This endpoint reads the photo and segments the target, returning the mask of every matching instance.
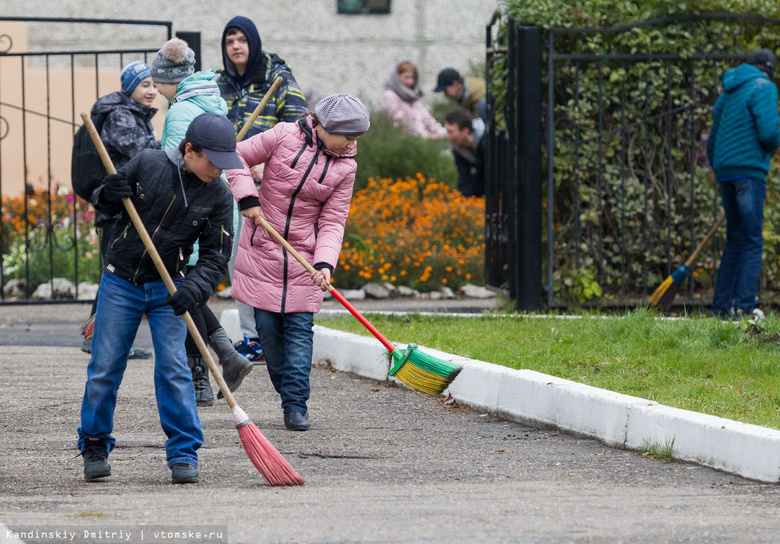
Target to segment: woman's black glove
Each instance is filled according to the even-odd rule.
[[[198,306],[195,295],[186,287],[181,287],[172,295],[168,295],[164,303],[170,304],[173,309],[175,315],[182,315],[186,312],[193,310]]]
[[[110,203],[118,202],[123,198],[133,196],[133,192],[126,177],[121,174],[109,174],[104,180],[103,194],[105,202]]]

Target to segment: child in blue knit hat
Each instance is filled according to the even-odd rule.
[[[157,138],[151,120],[158,110],[151,106],[158,94],[157,87],[150,76],[150,65],[140,61],[135,61],[125,66],[120,73],[122,91],[113,92],[98,99],[91,109],[92,120],[99,119],[96,123],[102,140],[116,168],[120,168],[145,149],[160,149],[160,142]],[[112,228],[118,219],[95,210],[95,225],[101,229],[101,254],[105,256]],[[130,359],[150,358],[152,354],[150,350],[133,347],[130,354]],[[81,350],[91,354],[92,339],[85,336]],[[94,315],[96,308],[95,301],[90,315]]]

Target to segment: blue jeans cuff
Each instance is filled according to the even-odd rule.
[[[169,459],[167,462],[168,467],[171,468],[174,464],[181,463],[192,465],[197,468],[198,464],[197,458],[185,457],[176,457],[178,458]]]

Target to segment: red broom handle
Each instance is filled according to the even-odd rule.
[[[171,296],[176,292],[176,287],[132,202],[130,198],[122,198],[122,202],[154,263]],[[237,404],[212,357],[189,312],[185,312],[182,316],[189,331],[228,404],[232,411]],[[117,172],[89,115],[81,112],[81,117],[103,162],[109,174],[116,174]]]
[[[351,304],[334,288],[328,283],[327,288],[336,299],[355,317],[383,344],[385,348],[391,352],[395,350],[395,346],[388,340]],[[260,223],[267,232],[273,237],[310,273],[314,273],[316,271],[265,219],[261,215],[259,218]]]
[[[329,285],[327,286],[332,295],[355,317],[382,343],[387,350],[391,352],[396,349],[363,315],[352,305],[334,288]]]

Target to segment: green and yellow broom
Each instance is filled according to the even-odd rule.
[[[719,228],[725,221],[725,216],[722,216],[714,225],[685,263],[676,269],[656,290],[649,299],[649,306],[652,308],[657,308],[663,311],[667,311],[671,305],[677,293],[680,291],[682,284],[690,273],[690,267],[698,254],[711,239]]]
[[[398,349],[388,340],[353,306],[332,286],[326,286],[331,294],[377,338],[391,354],[394,364],[388,374],[396,377],[409,386],[419,391],[438,396],[445,390],[461,371],[462,367],[434,357],[419,350],[415,344],[409,344],[405,350]],[[314,273],[315,269],[304,259],[297,252],[264,218],[259,217],[260,224],[310,273]]]

